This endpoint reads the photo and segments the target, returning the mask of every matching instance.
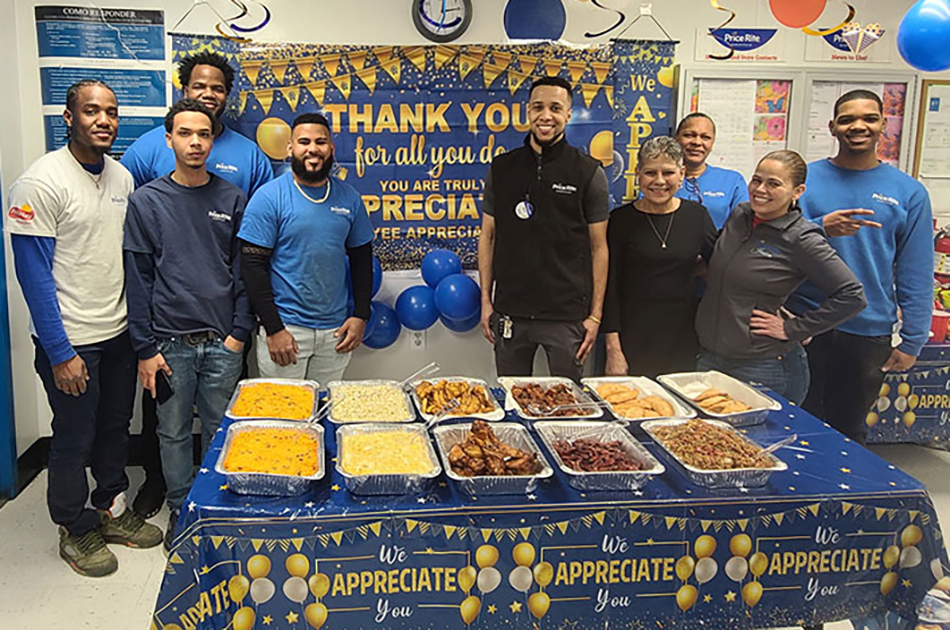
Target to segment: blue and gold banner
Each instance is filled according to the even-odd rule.
[[[285,160],[292,119],[303,112],[319,111],[330,119],[336,151],[336,176],[355,186],[362,194],[376,231],[375,251],[385,270],[416,269],[425,253],[440,246],[458,252],[466,268],[475,268],[484,179],[493,156],[522,145],[528,132],[527,102],[532,81],[545,75],[560,75],[575,89],[573,114],[566,130],[567,140],[602,161],[612,184],[612,200],[617,206],[630,196],[630,173],[636,162],[629,157],[651,135],[668,133],[672,98],[673,43],[619,41],[613,44],[579,48],[556,44],[437,46],[368,46],[309,44],[241,44],[222,39],[175,35],[172,42],[176,60],[197,50],[208,49],[228,53],[238,73],[227,125],[256,140],[281,173],[290,167]],[[625,134],[614,133],[621,123]]]

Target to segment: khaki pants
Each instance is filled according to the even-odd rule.
[[[340,380],[350,360],[351,353],[337,353],[335,347],[340,340],[332,336],[336,329],[318,330],[288,324],[285,329],[292,334],[298,345],[297,363],[281,366],[272,361],[268,349],[266,334],[262,328],[259,333],[256,346],[259,371],[262,378],[306,379],[316,381],[322,389],[331,381]]]

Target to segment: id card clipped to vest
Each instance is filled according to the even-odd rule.
[[[533,205],[531,204],[529,200],[524,200],[515,205],[515,214],[519,219],[523,220],[527,220],[533,215],[534,211]]]

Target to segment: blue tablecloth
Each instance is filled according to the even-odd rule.
[[[286,499],[240,496],[228,491],[225,478],[214,471],[228,420],[216,436],[187,501],[153,616],[156,628],[300,628],[354,629],[361,628],[579,629],[600,628],[763,628],[890,615],[888,628],[909,627],[919,603],[941,574],[946,555],[935,512],[922,484],[800,410],[786,403],[762,425],[748,429],[748,435],[764,445],[797,432],[795,446],[778,451],[789,471],[773,475],[767,487],[713,491],[694,486],[638,428],[633,432],[668,469],[638,492],[577,492],[559,471],[528,496],[465,496],[443,475],[422,495],[401,497],[360,497],[349,494],[335,469],[305,495]],[[336,456],[334,430],[327,426],[327,458]],[[873,620],[857,622],[856,627],[878,628]]]

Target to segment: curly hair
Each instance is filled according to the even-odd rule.
[[[681,147],[676,140],[668,136],[657,136],[646,141],[640,148],[638,152],[638,169],[644,162],[660,158],[667,158],[682,169],[683,163],[683,152]]]
[[[191,75],[195,67],[199,65],[207,65],[212,66],[220,70],[224,77],[226,93],[230,94],[234,81],[235,71],[224,56],[217,53],[207,52],[202,52],[183,58],[178,65],[178,74],[180,83],[183,88],[187,86],[190,82]]]

